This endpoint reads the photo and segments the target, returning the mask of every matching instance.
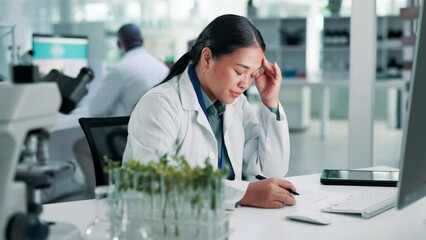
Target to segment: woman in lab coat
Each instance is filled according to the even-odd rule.
[[[177,61],[164,81],[144,95],[138,103],[131,116],[128,128],[129,136],[123,160],[134,157],[140,161],[148,161],[158,158],[158,153],[170,152],[176,139],[181,141],[177,153],[184,155],[192,166],[203,165],[207,156],[213,165],[220,168],[226,166],[230,169],[226,186],[227,208],[233,207],[239,204],[267,208],[277,208],[295,204],[295,200],[289,190],[296,191],[295,187],[288,181],[282,179],[288,170],[290,148],[288,126],[285,113],[278,99],[282,80],[280,69],[276,63],[272,64],[264,57],[265,44],[259,31],[246,18],[235,15],[223,15],[212,21],[200,34],[191,50],[185,54]],[[243,93],[249,88],[254,80],[262,101],[259,121]],[[250,182],[258,174],[265,175],[268,179]]]

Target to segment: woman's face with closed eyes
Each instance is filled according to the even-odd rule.
[[[254,78],[259,72],[264,54],[263,50],[257,45],[236,49],[232,54],[223,55],[217,58],[213,58],[209,48],[204,48],[202,52],[200,61],[198,65],[201,69],[201,71],[197,71],[197,75],[200,81],[202,88],[213,103],[218,100],[226,104],[231,104],[245,91],[249,88],[254,80]]]

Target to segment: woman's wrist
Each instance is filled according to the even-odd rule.
[[[279,100],[277,99],[273,100],[262,100],[263,104],[267,107],[271,109],[272,108],[278,108],[279,106]]]

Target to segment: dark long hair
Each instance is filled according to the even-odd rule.
[[[232,54],[236,49],[258,45],[265,51],[266,46],[260,32],[247,18],[238,15],[226,14],[218,17],[208,24],[204,30],[200,34],[191,50],[184,54],[172,67],[168,75],[160,84],[164,83],[183,72],[186,68],[192,59],[193,65],[197,65],[200,59],[202,49],[206,47],[210,48],[211,51],[214,58],[218,58],[223,55]]]

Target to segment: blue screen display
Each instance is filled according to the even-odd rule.
[[[33,39],[32,43],[34,54],[33,58],[34,64],[38,66],[40,74],[43,76],[49,73],[53,69],[55,69],[70,77],[76,77],[82,67],[88,67],[89,43],[87,37],[81,36],[61,36],[51,35],[33,34]]]

